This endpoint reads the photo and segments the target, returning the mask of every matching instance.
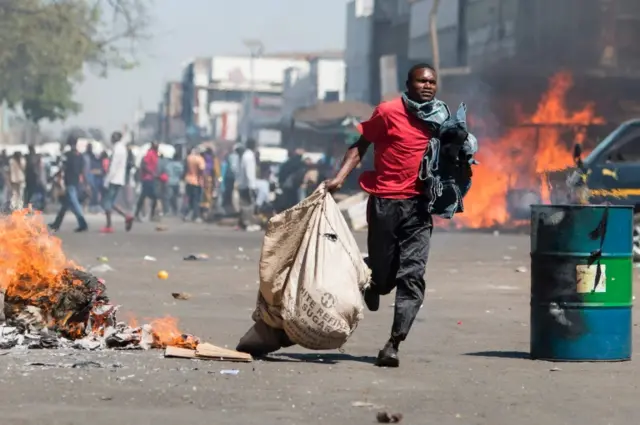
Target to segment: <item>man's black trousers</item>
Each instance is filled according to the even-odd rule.
[[[386,295],[396,288],[396,298],[393,324],[390,338],[396,345],[405,340],[424,300],[426,286],[424,276],[429,252],[433,223],[430,214],[426,212],[427,205],[422,197],[407,199],[392,199],[370,196],[368,206],[368,248],[369,264],[372,271],[372,290],[381,295]]]

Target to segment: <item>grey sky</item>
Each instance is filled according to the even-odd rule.
[[[132,121],[139,102],[147,110],[156,110],[165,81],[180,79],[182,66],[192,57],[245,53],[242,39],[257,38],[263,40],[266,52],[332,49],[342,49],[345,43],[345,22],[346,0],[324,0],[320,2],[308,0],[153,0],[154,37],[140,54],[141,67],[129,72],[113,72],[106,80],[89,75],[77,92],[77,99],[83,103],[83,113],[68,120],[64,125],[98,126],[108,133]],[[58,124],[53,127],[58,129],[62,126]]]

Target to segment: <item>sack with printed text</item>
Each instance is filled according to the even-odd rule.
[[[297,344],[309,349],[321,350],[338,348],[344,345],[362,318],[364,309],[362,291],[369,284],[370,274],[355,240],[342,214],[332,196],[322,186],[297,205],[275,216],[269,221],[262,248],[260,263],[260,286],[256,309],[252,317],[256,323],[241,340],[236,349],[256,355],[263,355],[285,346]]]

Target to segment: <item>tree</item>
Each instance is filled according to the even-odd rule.
[[[36,123],[44,119],[53,121],[64,119],[80,110],[81,106],[74,99],[74,90],[87,68],[105,75],[111,68],[128,69],[136,65],[135,51],[148,26],[147,8],[149,0],[0,0],[0,102],[6,102],[12,109],[20,108],[29,119]]]

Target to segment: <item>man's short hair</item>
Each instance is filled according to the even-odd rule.
[[[67,139],[67,145],[74,147],[77,145],[78,141],[78,136],[74,134],[70,135],[69,135]]]
[[[435,68],[431,65],[425,62],[423,62],[414,65],[410,68],[407,74],[407,81],[411,81],[413,77],[413,73],[417,70],[424,69],[428,69],[434,72],[435,73],[436,72]]]
[[[117,131],[113,133],[112,134],[111,139],[112,143],[115,143],[121,141],[123,136],[121,132]]]

